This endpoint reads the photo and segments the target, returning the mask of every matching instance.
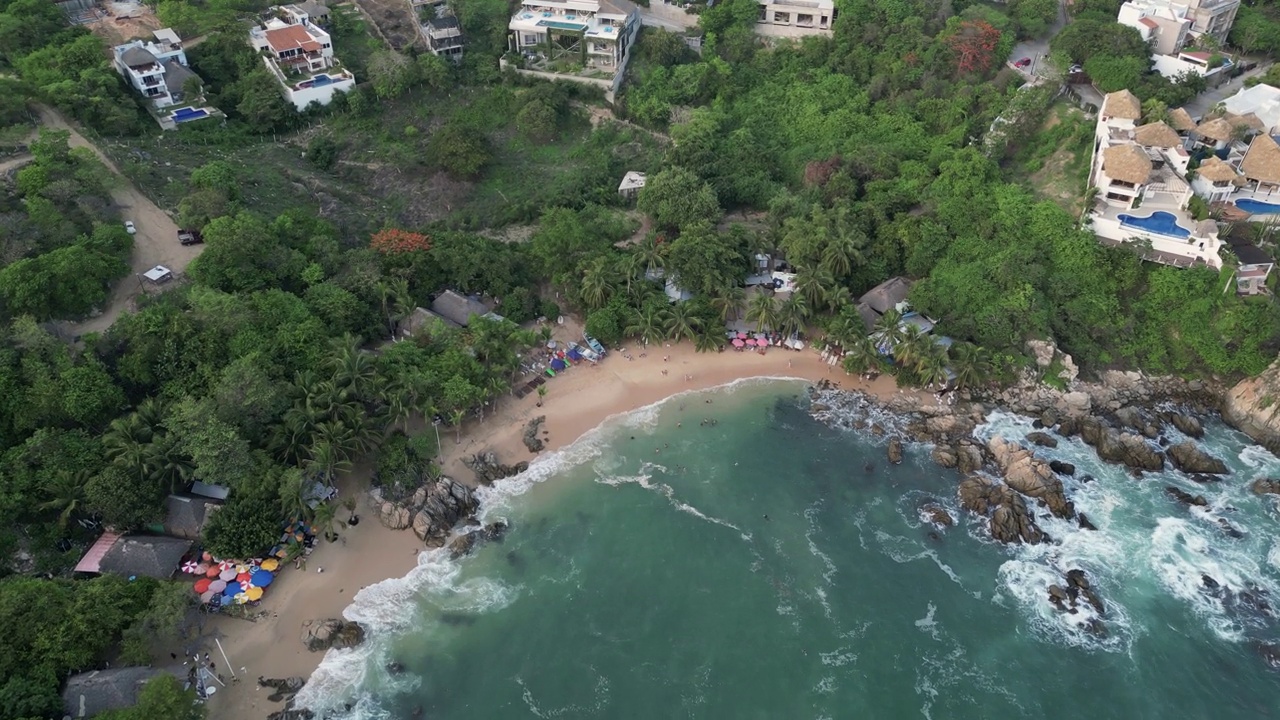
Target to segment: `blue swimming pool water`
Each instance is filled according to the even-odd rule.
[[[1280,214],[1280,204],[1268,203],[1251,199],[1239,199],[1235,201],[1236,208],[1252,214]]]
[[[547,20],[542,20],[537,23],[538,26],[547,27],[556,29],[576,31],[585,31],[587,27],[585,24],[564,22]]]
[[[1140,228],[1149,232],[1181,238],[1188,238],[1191,232],[1177,223],[1175,216],[1168,212],[1158,211],[1147,217],[1137,217],[1125,214],[1119,216],[1122,225]]]
[[[313,87],[319,87],[327,85],[333,82],[332,78],[324,74],[313,76]]]
[[[175,123],[179,123],[207,117],[209,113],[204,109],[199,109],[183,108],[175,111],[172,115],[172,118]]]

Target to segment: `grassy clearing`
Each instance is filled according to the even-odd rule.
[[[1079,109],[1065,102],[1059,102],[1052,107],[1046,121],[1033,139],[1022,148],[1010,165],[1011,174],[1030,185],[1041,197],[1054,201],[1069,211],[1077,214],[1082,210],[1090,157],[1093,123]]]

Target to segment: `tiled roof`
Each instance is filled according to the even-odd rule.
[[[266,31],[265,36],[270,47],[277,53],[298,49],[307,52],[317,51],[321,49],[321,45],[312,37],[302,25],[292,25],[285,27]]]

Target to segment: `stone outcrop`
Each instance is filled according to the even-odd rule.
[[[1058,379],[1068,382],[1074,381],[1078,377],[1079,371],[1071,356],[1060,351],[1052,341],[1038,340],[1031,340],[1026,343],[1026,348],[1033,358],[1038,368],[1042,371],[1050,371],[1056,359],[1059,370],[1055,373]]]
[[[468,532],[455,538],[449,543],[448,548],[452,558],[457,559],[469,553],[484,542],[496,541],[500,542],[509,526],[504,522],[497,522]]]
[[[1132,433],[1119,431],[1107,425],[1098,418],[1089,417],[1078,421],[1077,426],[1082,439],[1093,448],[1101,458],[1108,461],[1121,463],[1129,467],[1149,471],[1161,471],[1164,466],[1164,458],[1158,451],[1151,447],[1143,437]]]
[[[1050,469],[1061,475],[1072,476],[1075,474],[1076,469],[1073,464],[1056,460],[1050,460],[1049,465]]]
[[[1280,495],[1280,480],[1262,478],[1258,478],[1250,486],[1253,493],[1258,495],[1269,494]]]
[[[1258,376],[1241,381],[1225,394],[1220,408],[1223,419],[1229,424],[1243,432],[1274,453],[1280,454],[1280,358]]]
[[[1074,507],[1065,497],[1061,481],[1046,462],[1035,457],[1030,450],[997,436],[988,441],[988,449],[1006,484],[1022,494],[1044,502],[1055,516],[1061,518],[1070,518],[1074,516]]]
[[[301,639],[305,647],[312,652],[324,651],[330,648],[347,648],[356,646],[363,642],[365,635],[365,630],[358,622],[331,618],[308,621],[302,625]]]
[[[1038,446],[1049,448],[1056,448],[1058,444],[1057,440],[1045,432],[1036,431],[1027,434],[1025,437],[1026,440]]]
[[[1203,507],[1209,505],[1205,497],[1198,495],[1193,495],[1173,486],[1167,486],[1165,489],[1166,494],[1179,502],[1189,506],[1196,506]]]
[[[1045,537],[1028,511],[1023,496],[1003,483],[994,482],[980,476],[970,476],[961,482],[958,491],[961,505],[966,509],[990,518],[989,528],[993,538],[1006,543],[1021,542],[1031,544],[1043,542]]]
[[[477,454],[462,460],[463,464],[475,473],[478,483],[484,485],[490,485],[495,481],[522,473],[528,468],[528,462],[523,461],[510,465],[500,463],[493,452],[486,452]]]
[[[929,502],[920,507],[921,514],[931,523],[940,527],[950,527],[954,525],[954,520],[944,508],[935,502]]]
[[[417,537],[433,547],[442,546],[452,528],[458,523],[471,517],[479,505],[470,488],[445,476],[437,480],[430,481],[419,488],[407,499],[400,503],[383,501],[379,492],[375,489],[371,494],[372,506],[378,509],[378,518],[381,523],[391,529],[411,528]]]
[[[967,441],[960,444],[957,448],[957,469],[964,474],[970,474],[980,469],[984,462],[984,457],[981,448]]]
[[[945,468],[953,468],[957,466],[958,462],[958,457],[955,449],[948,446],[937,446],[931,453],[931,459],[938,465]]]
[[[903,445],[902,440],[896,437],[889,438],[887,449],[887,457],[890,463],[895,464],[900,464],[903,460]]]
[[[1186,473],[1207,474],[1226,474],[1228,470],[1225,464],[1220,460],[1209,455],[1202,450],[1192,441],[1187,441],[1167,447],[1166,452],[1174,466]]]
[[[523,436],[523,443],[529,451],[535,453],[539,452],[545,448],[545,443],[538,435],[542,425],[545,421],[545,415],[541,415],[530,420],[525,429]]]
[[[256,683],[261,687],[271,688],[273,692],[267,697],[270,701],[275,702],[290,699],[300,691],[307,681],[303,677],[275,678],[266,678],[259,676]]]
[[[1193,416],[1179,412],[1166,412],[1161,414],[1161,419],[1167,423],[1173,425],[1177,430],[1190,437],[1198,439],[1203,437],[1204,433],[1203,427],[1200,421]]]
[[[401,530],[409,527],[412,519],[412,511],[403,505],[391,502],[381,502],[378,506],[378,519],[384,526],[394,530]]]

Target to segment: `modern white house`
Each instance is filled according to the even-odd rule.
[[[300,112],[313,103],[328,105],[336,94],[350,91],[355,85],[354,75],[341,67],[334,53],[331,37],[325,30],[311,20],[309,14],[296,4],[271,7],[258,23],[250,28],[249,43],[262,57],[265,64],[281,84],[285,95]]]
[[[184,82],[196,74],[188,69],[188,61],[179,37],[173,30],[166,28],[154,32],[155,41],[136,40],[113,48],[113,63],[116,69],[134,89],[152,102],[155,107],[164,108],[182,101]]]
[[[1166,78],[1173,79],[1186,72],[1210,79],[1223,76],[1234,67],[1231,57],[1219,52],[1190,49],[1197,45],[1219,47],[1224,44],[1239,5],[1239,0],[1129,0],[1121,5],[1117,18],[1120,24],[1134,28],[1151,47],[1153,69]]]
[[[1280,89],[1266,84],[1259,84],[1252,87],[1243,88],[1222,102],[1226,112],[1241,116],[1254,115],[1262,121],[1266,133],[1280,136]]]
[[[1217,223],[1212,220],[1196,220],[1186,209],[1195,193],[1186,178],[1191,158],[1186,139],[1165,122],[1139,124],[1142,117],[1141,101],[1125,89],[1106,96],[1097,121],[1090,174],[1090,185],[1097,190],[1087,221],[1101,241],[1108,244],[1137,244],[1144,259],[1183,267],[1198,264],[1220,269],[1222,263]]]
[[[562,61],[585,68],[599,70],[611,75],[621,72],[629,58],[641,24],[638,8],[625,0],[524,0],[509,22],[512,48],[530,58],[536,57],[549,65]]]
[[[757,0],[760,7],[755,31],[761,35],[774,37],[795,38],[811,35],[830,35],[837,12],[833,0]]]

